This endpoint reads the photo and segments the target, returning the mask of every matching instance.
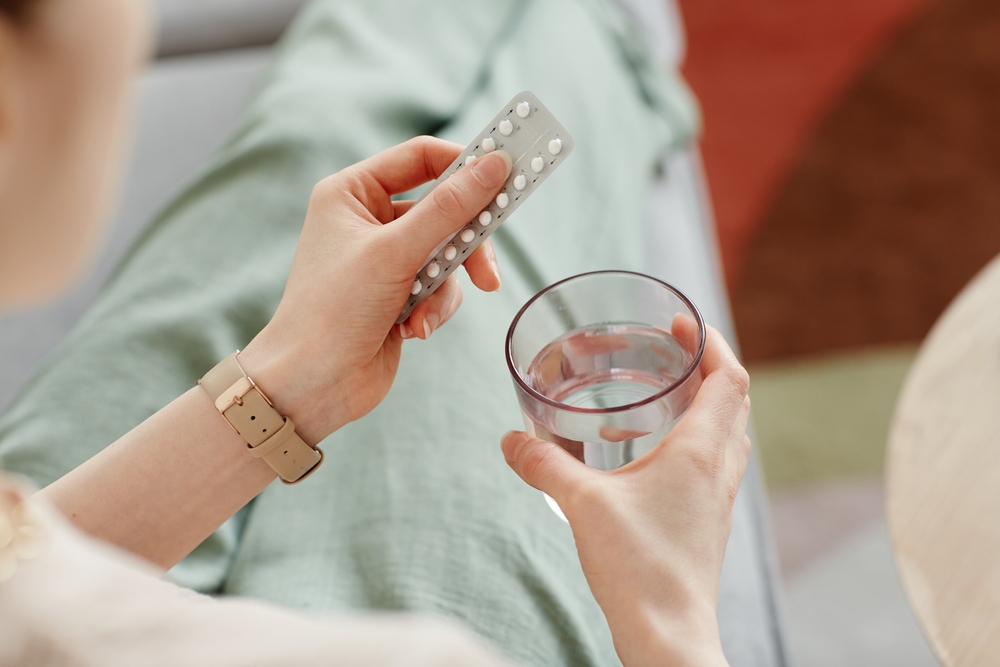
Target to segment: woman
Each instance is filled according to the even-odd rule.
[[[259,605],[194,598],[139,572],[120,553],[81,538],[46,508],[48,502],[86,532],[167,569],[272,481],[276,473],[264,462],[247,455],[246,442],[230,428],[202,389],[196,386],[97,456],[37,494],[37,504],[5,482],[5,515],[22,537],[0,540],[9,566],[11,556],[29,556],[0,588],[4,658],[33,665],[46,660],[134,664],[143,650],[148,661],[220,664],[339,661],[383,663],[403,655],[414,665],[416,650],[427,650],[427,665],[462,660],[461,664],[490,664],[494,659],[451,629],[427,629],[416,621],[305,619]],[[241,364],[309,446],[372,410],[387,393],[398,365],[404,337],[427,338],[455,313],[462,297],[453,279],[397,329],[393,325],[416,269],[439,240],[460,227],[494,195],[509,173],[509,158],[493,155],[460,172],[416,208],[389,198],[435,177],[460,152],[460,146],[425,137],[405,143],[326,179],[315,188],[283,298],[273,318],[238,357]],[[502,442],[506,459],[523,480],[555,497],[569,518],[587,579],[607,618],[623,664],[723,664],[714,609],[733,499],[748,456],[746,376],[717,332],[711,332],[703,366],[704,386],[687,417],[652,456],[609,476],[585,468],[555,446],[513,433]],[[0,52],[4,69],[0,107],[3,116],[0,293],[9,305],[50,296],[68,283],[90,248],[113,178],[128,87],[144,55],[144,18],[136,5],[119,0],[39,0],[3,4]],[[500,287],[495,260],[488,244],[465,263],[474,284],[487,291]],[[126,620],[93,617],[99,598]],[[40,582],[60,581],[59,613]],[[48,536],[38,555],[37,530]]]

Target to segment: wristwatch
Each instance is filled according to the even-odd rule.
[[[273,469],[284,483],[293,484],[302,481],[318,468],[324,457],[323,450],[309,446],[296,434],[293,421],[282,416],[263,392],[243,370],[238,362],[239,349],[223,360],[200,379],[199,384],[214,402],[216,408],[229,425],[246,441],[249,452],[255,457],[260,457]]]

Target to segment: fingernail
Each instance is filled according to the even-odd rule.
[[[399,324],[399,330],[400,334],[403,339],[408,339],[413,337],[413,333],[409,325],[405,322]]]
[[[435,313],[427,315],[424,319],[424,325],[423,323],[425,339],[429,338],[440,322],[440,317]]]
[[[509,175],[512,168],[512,160],[509,154],[501,150],[497,150],[482,158],[475,161],[472,168],[473,173],[486,188],[493,188],[504,182]],[[493,159],[493,156],[499,156],[501,160]]]

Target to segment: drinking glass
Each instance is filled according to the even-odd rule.
[[[597,271],[571,277],[545,288],[525,304],[513,320],[506,339],[506,357],[528,433],[558,444],[585,464],[607,472],[627,464],[656,447],[690,405],[702,381],[699,366],[707,339],[702,316],[691,300],[671,285],[646,275],[625,271]],[[563,516],[553,501],[545,496],[555,512]]]

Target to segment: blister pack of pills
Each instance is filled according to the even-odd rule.
[[[464,165],[494,150],[505,150],[512,157],[512,169],[504,187],[491,203],[463,228],[441,243],[429,257],[415,278],[409,299],[396,323],[404,322],[415,307],[432,293],[492,234],[559,165],[573,150],[573,139],[534,94],[526,91],[515,96],[420,198],[426,197],[436,187]]]

